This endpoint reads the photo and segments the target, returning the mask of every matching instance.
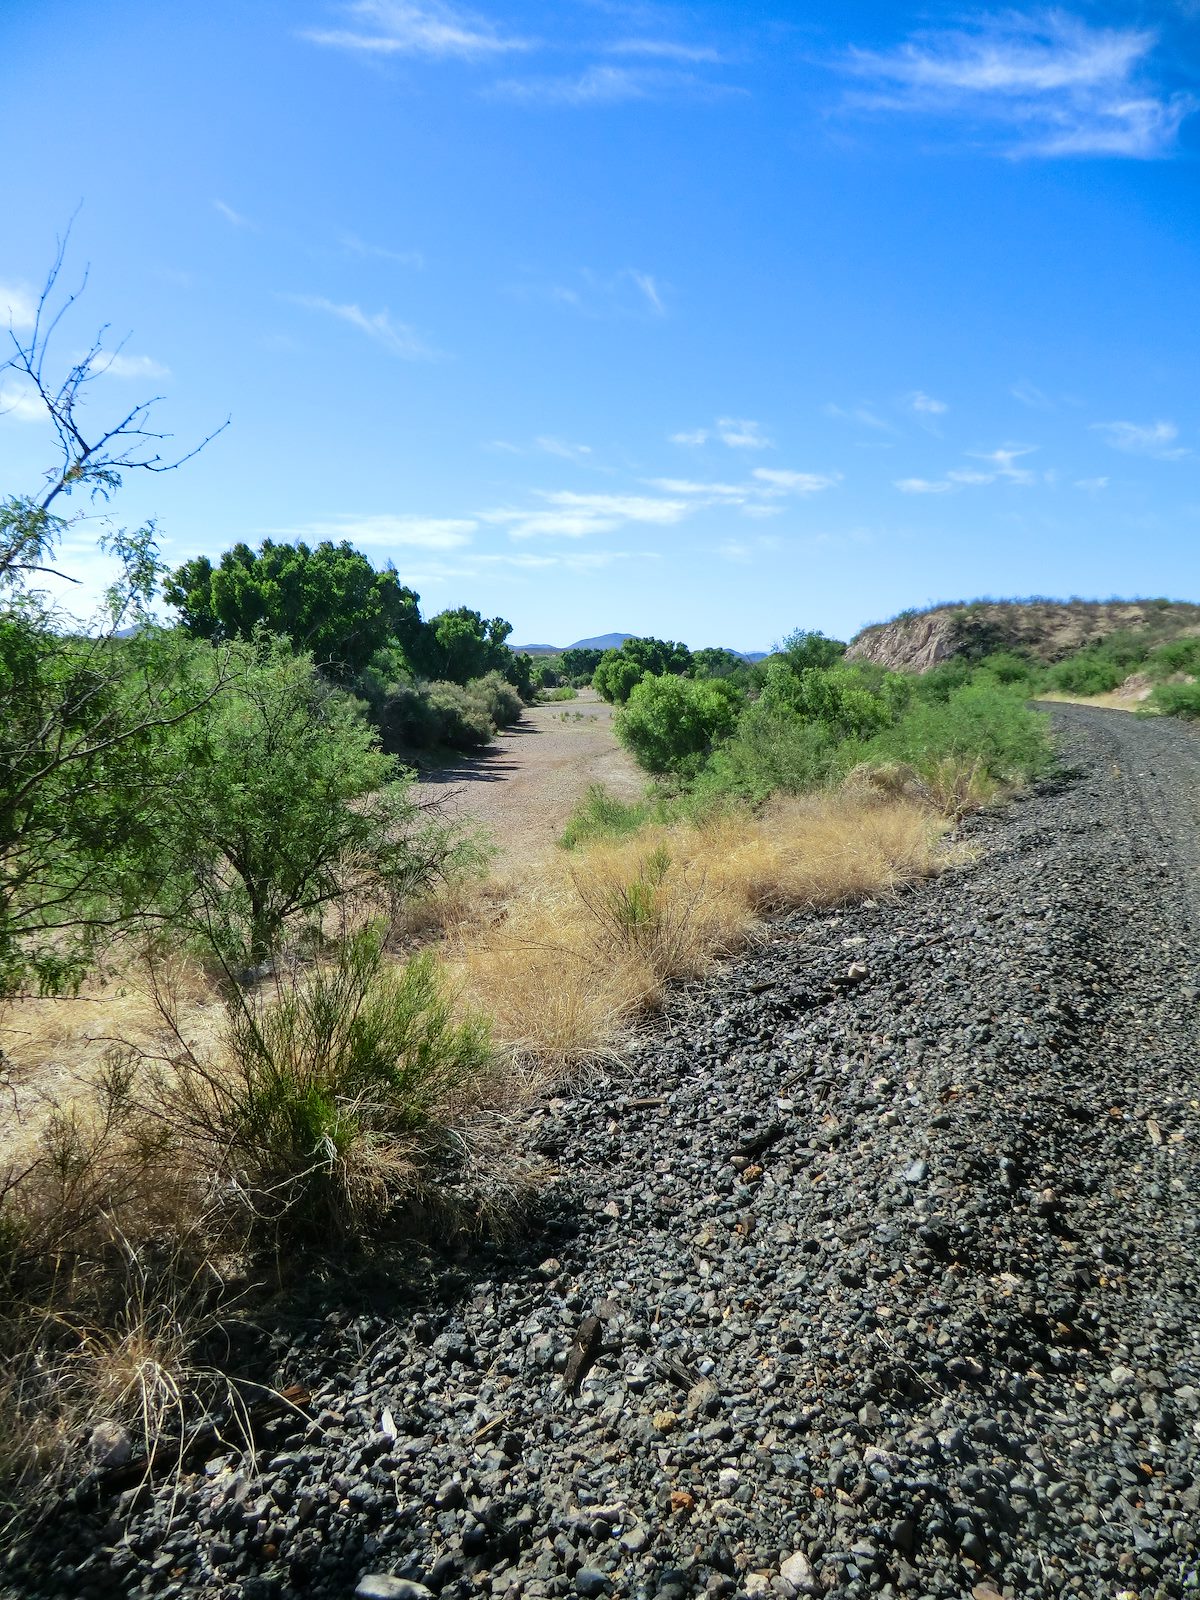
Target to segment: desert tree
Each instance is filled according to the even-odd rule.
[[[86,272],[72,290],[61,287],[69,230],[58,246],[29,327],[8,327],[9,349],[0,373],[15,378],[17,395],[40,406],[56,440],[55,457],[32,492],[0,497],[0,995],[24,989],[59,990],[78,980],[98,937],[122,924],[156,870],[147,829],[147,803],[159,779],[162,737],[215,691],[212,683],[198,687],[173,671],[170,640],[151,626],[149,610],[161,570],[153,522],[132,530],[109,523],[97,541],[117,564],[101,613],[87,624],[65,614],[46,594],[44,581],[55,578],[78,585],[79,577],[55,564],[66,531],[115,496],[128,472],[173,472],[214,437],[178,455],[165,449],[168,437],[150,427],[155,396],[92,426],[83,401],[107,365],[103,327],[82,356],[55,370],[56,339],[86,286]]]

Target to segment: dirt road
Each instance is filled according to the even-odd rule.
[[[477,757],[463,758],[458,765],[422,776],[422,785],[443,790],[450,811],[482,822],[491,832],[500,851],[500,868],[538,857],[552,847],[571,811],[590,784],[602,784],[621,799],[634,800],[642,794],[647,780],[616,741],[612,731],[612,707],[587,690],[575,701],[545,704],[527,710],[519,726],[501,733],[492,747]]]

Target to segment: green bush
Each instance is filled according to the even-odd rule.
[[[1147,703],[1147,708],[1164,714],[1190,720],[1200,720],[1200,683],[1162,683],[1155,687]]]
[[[615,720],[615,733],[643,768],[655,775],[671,775],[677,778],[694,778],[711,750],[733,731],[744,697],[729,679],[692,680],[670,675],[648,675],[635,685]]]
[[[414,1184],[414,1157],[448,1153],[451,1141],[445,1125],[494,1063],[489,1028],[480,1016],[458,1022],[443,973],[428,951],[401,968],[386,965],[380,934],[368,929],[343,945],[335,964],[264,999],[244,997],[232,1013],[224,1059],[217,1065],[189,1057],[170,1091],[170,1109],[186,1143],[206,1151],[218,1171],[228,1174],[232,1204],[246,1207],[252,1227],[267,1222],[279,1234],[329,1241],[331,1236],[353,1239],[384,1219],[395,1200]]]
[[[540,698],[542,702],[563,702],[578,699],[578,691],[573,685],[562,685],[560,686],[546,689],[541,693]]]
[[[1083,696],[1106,693],[1116,688],[1135,670],[1145,662],[1150,652],[1151,636],[1148,632],[1121,631],[1082,649],[1049,667],[1047,675],[1048,686],[1061,692]]]
[[[1200,675],[1200,637],[1191,636],[1177,639],[1159,647],[1147,658],[1146,667],[1153,677],[1160,678],[1176,673]]]
[[[409,751],[445,748],[467,751],[477,750],[487,745],[494,735],[494,725],[485,704],[459,685],[448,683],[402,684],[393,687],[381,707],[378,722],[383,748],[391,754],[403,755]]]
[[[203,939],[230,966],[264,963],[290,931],[318,935],[324,909],[352,890],[393,899],[424,890],[449,870],[459,851],[454,828],[436,817],[421,818],[398,763],[382,750],[357,701],[327,684],[306,655],[295,655],[285,639],[260,638],[221,657],[204,645],[195,647],[195,676],[214,691],[172,734],[158,782],[147,797],[145,826],[157,849],[160,877],[144,908],[152,926],[182,929]]]
[[[906,763],[923,775],[931,774],[945,760],[978,760],[989,776],[1000,781],[1032,777],[1047,770],[1053,761],[1048,717],[1028,709],[1019,694],[988,683],[982,678],[953,691],[944,702],[916,701],[896,723],[867,740],[850,740],[839,750],[839,765],[845,770],[861,763]]]
[[[467,695],[483,708],[495,729],[512,726],[520,720],[524,707],[521,697],[516,688],[502,676],[499,671],[494,670],[466,684]]]
[[[760,702],[773,713],[823,725],[836,740],[867,736],[891,722],[898,707],[910,694],[909,681],[895,674],[874,674],[861,668],[829,668],[804,667],[795,672],[785,658],[771,662],[767,670]]]
[[[827,727],[771,709],[760,700],[747,706],[731,736],[713,754],[698,779],[695,792],[698,802],[715,806],[727,798],[758,804],[775,792],[798,793],[817,787],[828,780],[837,767],[837,740]]]

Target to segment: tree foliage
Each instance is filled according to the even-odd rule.
[[[424,633],[418,611],[419,596],[401,583],[393,567],[376,570],[366,556],[345,541],[337,544],[325,540],[312,549],[302,541],[292,545],[267,539],[256,552],[243,542],[226,552],[215,566],[206,555],[192,559],[173,571],[164,585],[164,598],[179,611],[183,626],[191,636],[212,642],[253,638],[259,628],[289,638],[297,652],[310,653],[320,666],[345,679],[361,674],[377,651],[395,641],[409,660],[424,647]]]
[[[74,525],[112,497],[129,471],[169,472],[192,454],[165,460],[149,423],[152,399],[93,426],[85,403],[90,385],[104,373],[103,330],[60,379],[52,378],[51,344],[83,288],[58,295],[66,243],[61,242],[27,334],[10,330],[11,352],[0,367],[40,403],[59,448],[38,492],[0,500],[0,995],[31,986],[55,992],[79,980],[97,938],[121,922],[155,876],[155,862],[146,849],[147,800],[159,786],[164,735],[197,708],[189,687],[171,675],[170,650],[145,623],[160,568],[153,524],[131,530],[107,523],[98,539],[118,568],[99,615],[85,625],[55,610],[38,586],[48,578],[78,581],[55,566],[57,551]],[[131,641],[118,636],[130,622],[139,630]]]
[[[593,674],[593,686],[603,699],[620,706],[626,703],[634,687],[647,675],[683,675],[692,668],[692,656],[686,646],[675,641],[666,641],[651,637],[627,639],[619,648],[605,651]]]
[[[457,835],[434,811],[419,808],[394,759],[384,754],[354,699],[327,684],[308,655],[295,655],[287,640],[264,636],[232,650],[233,676],[179,727],[172,741],[171,782],[160,787],[151,822],[164,860],[170,863],[155,910],[175,925],[202,934],[228,963],[265,961],[291,928],[316,928],[323,907],[349,892],[379,892],[398,898],[422,889],[456,862]],[[214,656],[201,648],[193,659],[201,682],[213,673]]]

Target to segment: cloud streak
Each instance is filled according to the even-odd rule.
[[[321,296],[292,294],[281,297],[290,303],[343,322],[362,333],[398,358],[411,361],[437,360],[440,356],[410,325],[393,321],[390,311],[385,308],[375,313],[367,313],[355,303],[338,303]]]
[[[385,514],[362,516],[346,513],[328,520],[321,520],[286,529],[269,530],[274,534],[285,534],[292,537],[337,542],[346,540],[357,546],[376,548],[416,548],[435,551],[455,550],[469,545],[478,522],[467,518],[442,518]]]
[[[1159,35],[1149,28],[1093,26],[1060,10],[1026,14],[1013,12],[986,16],[973,28],[921,31],[892,51],[850,50],[844,69],[870,87],[851,96],[848,104],[860,110],[917,115],[963,126],[973,134],[996,137],[1007,154],[1018,156],[1108,156],[1143,159],[1167,156],[1175,147],[1181,125],[1200,104],[1188,91],[1166,92],[1158,83],[1152,62]]]
[[[302,36],[317,45],[369,56],[408,56],[438,59],[451,58],[478,60],[532,49],[533,41],[500,33],[490,21],[472,12],[442,3],[407,3],[403,0],[357,0],[345,8],[352,25],[332,30],[305,30]]]
[[[1118,421],[1092,424],[1093,430],[1102,433],[1110,446],[1128,454],[1142,455],[1161,460],[1179,460],[1193,453],[1188,447],[1177,444],[1178,428],[1173,422],[1160,420],[1149,424],[1137,424],[1127,421]]]
[[[689,447],[700,447],[711,441],[719,442],[732,449],[765,449],[774,447],[774,442],[763,431],[761,424],[754,419],[728,417],[720,417],[713,426],[681,431],[669,435],[669,442]]]
[[[539,491],[537,497],[541,505],[534,508],[499,508],[479,513],[479,522],[505,528],[512,538],[557,537],[576,539],[614,531],[630,524],[665,526],[677,524],[689,515],[694,508],[687,499],[565,491]]]
[[[128,355],[120,351],[112,352],[98,351],[93,357],[90,364],[91,370],[97,375],[107,375],[120,379],[158,379],[170,376],[170,368],[146,355]]]
[[[0,284],[0,324],[15,331],[26,331],[33,328],[37,314],[37,300],[31,293],[16,285]]]

